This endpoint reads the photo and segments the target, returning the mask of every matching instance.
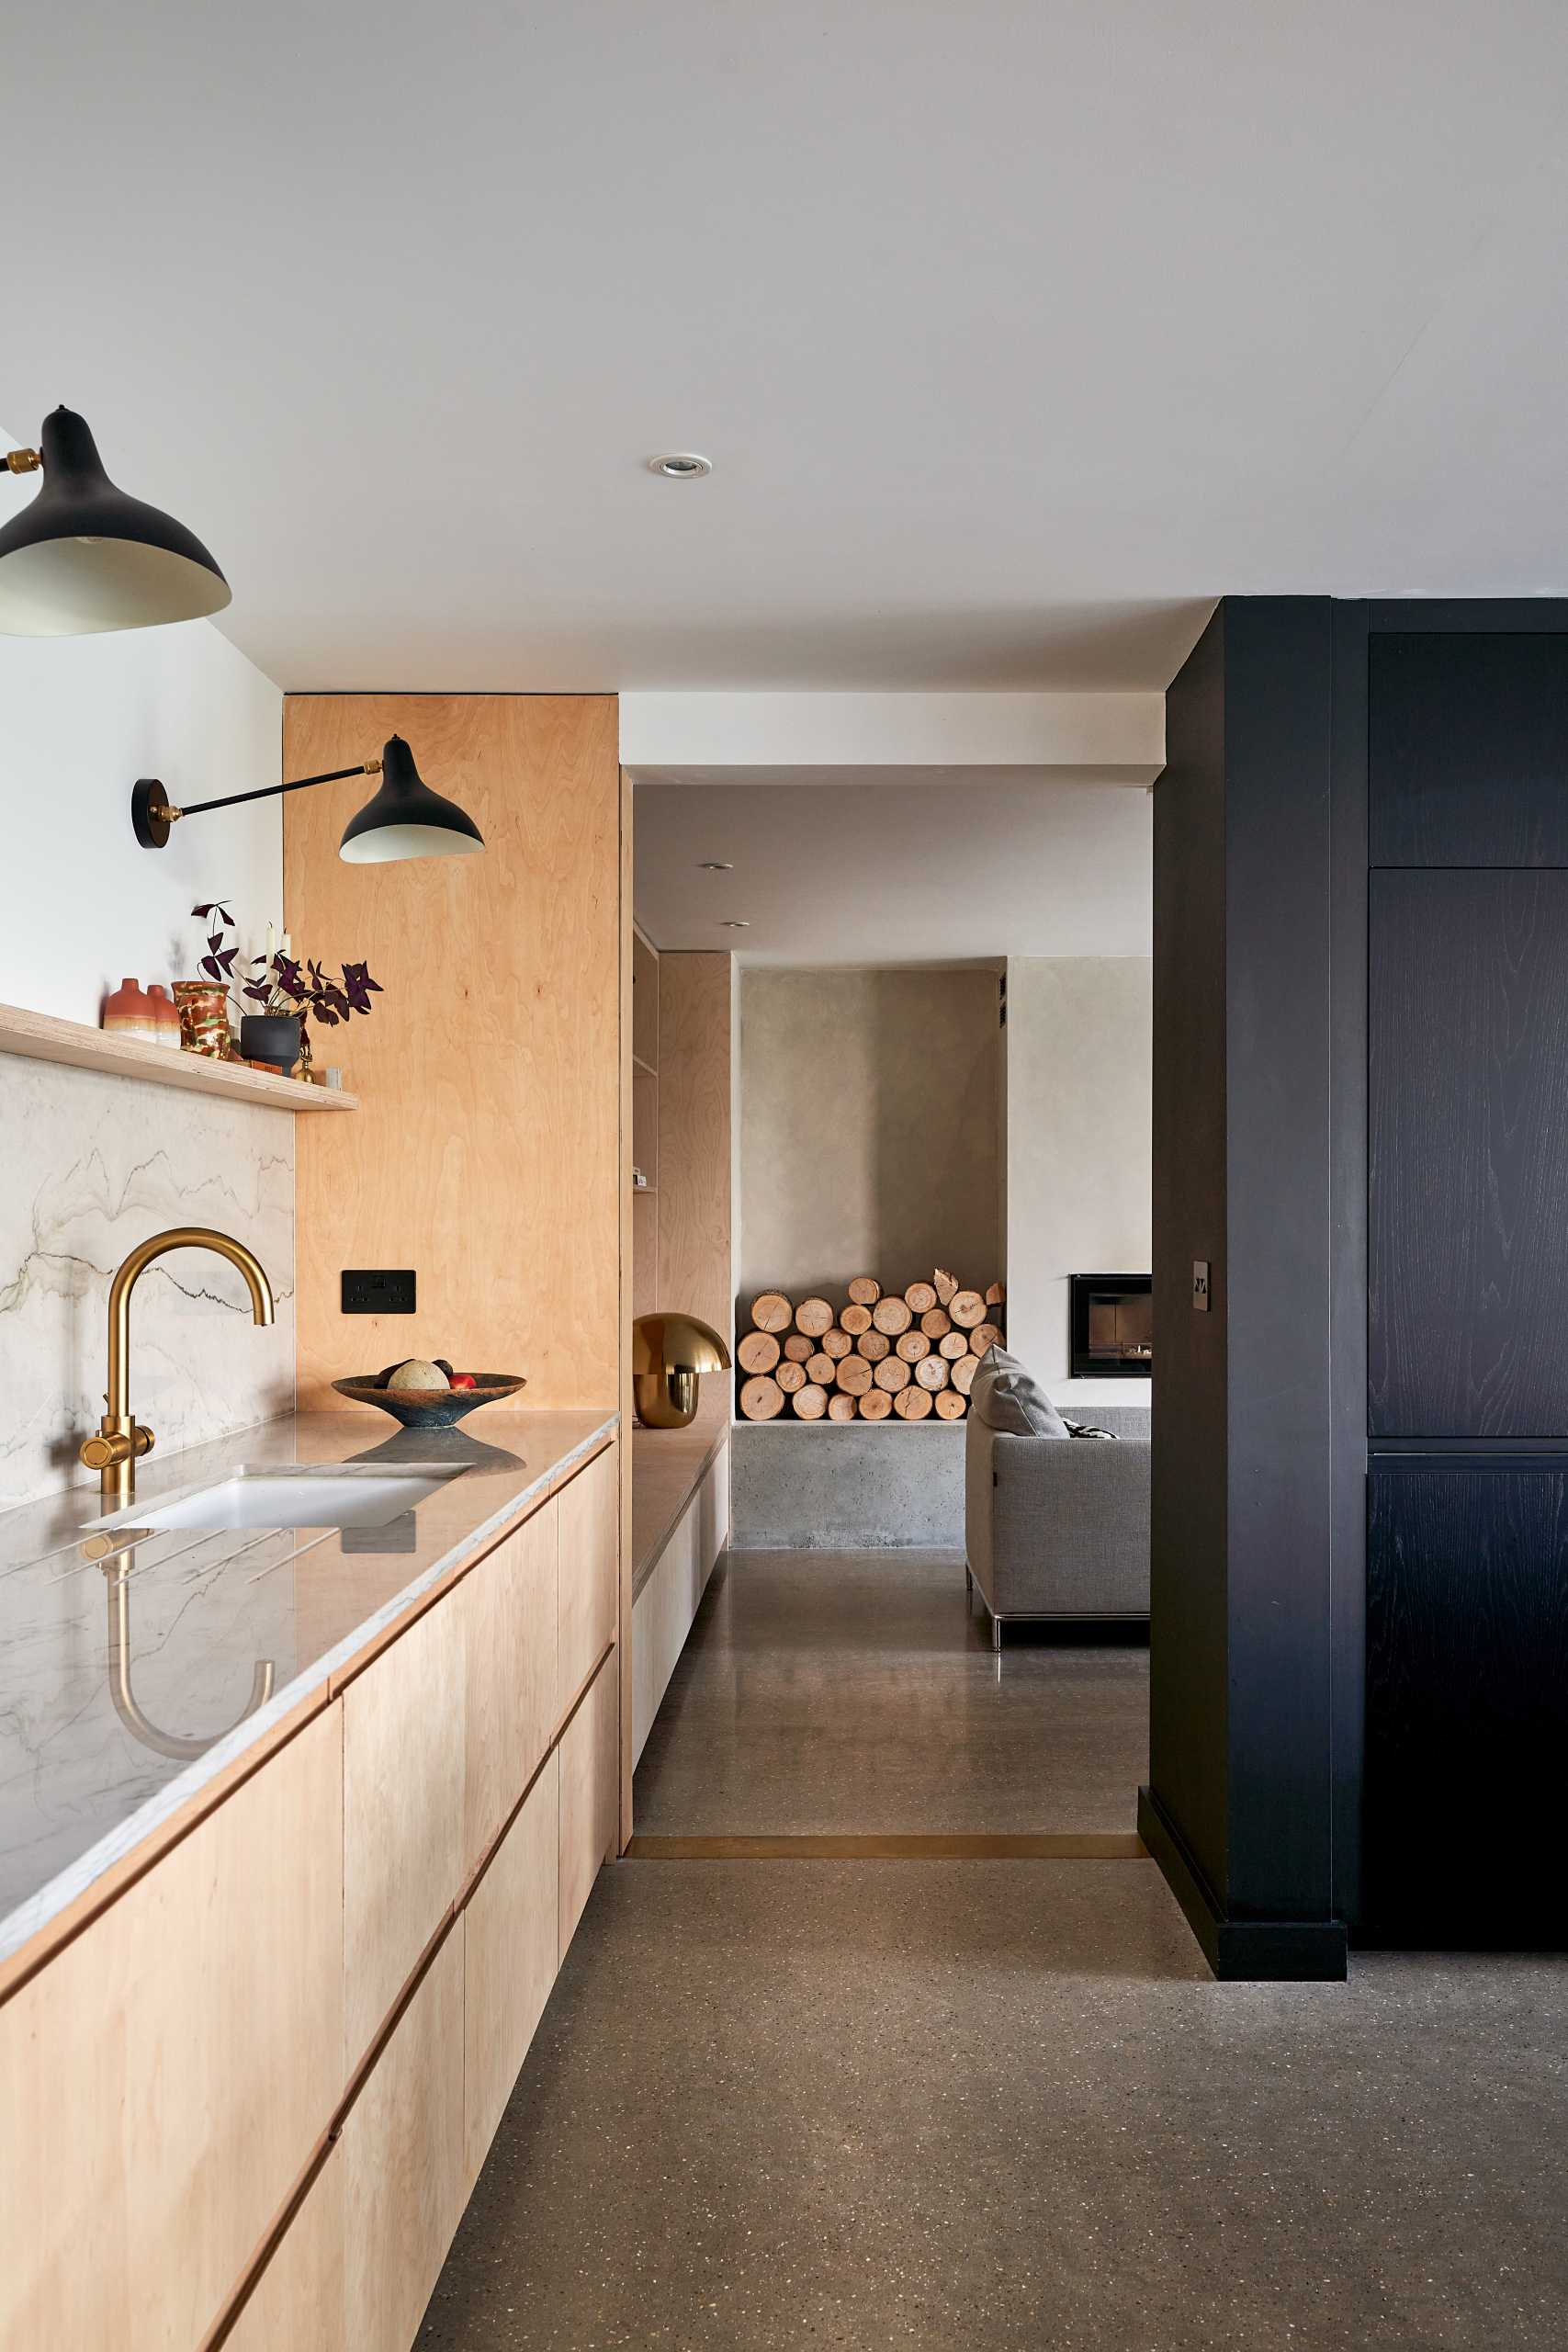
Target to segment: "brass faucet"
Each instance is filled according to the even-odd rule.
[[[108,1505],[124,1505],[134,1497],[134,1462],[153,1449],[154,1432],[133,1419],[129,1403],[130,1308],[131,1292],[141,1272],[157,1258],[177,1248],[209,1249],[238,1267],[250,1291],[254,1323],[259,1327],[274,1323],[274,1300],[267,1276],[254,1254],[243,1244],[211,1228],[177,1227],[150,1238],[129,1254],[113,1277],[108,1298],[108,1384],[99,1433],[82,1442],[79,1457],[85,1465],[100,1473],[101,1494]]]

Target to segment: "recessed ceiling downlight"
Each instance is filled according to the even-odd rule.
[[[699,454],[688,452],[678,452],[657,455],[648,460],[649,469],[657,475],[675,481],[690,481],[707,476],[713,469],[712,461]]]
[[[743,919],[727,919],[722,922],[721,927],[736,929],[750,928],[750,921]]]
[[[708,860],[700,862],[700,870],[712,873],[729,872],[734,870],[732,862]]]

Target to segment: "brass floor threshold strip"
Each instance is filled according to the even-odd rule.
[[[636,1834],[626,1847],[626,1859],[691,1861],[710,1860],[1132,1860],[1146,1859],[1146,1849],[1136,1834],[1067,1832],[1060,1833],[838,1834],[761,1836],[688,1836]]]

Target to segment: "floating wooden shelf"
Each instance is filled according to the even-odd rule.
[[[358,1108],[356,1096],[195,1054],[118,1037],[112,1033],[16,1007],[0,1005],[0,1053],[36,1058],[296,1112],[346,1112]]]

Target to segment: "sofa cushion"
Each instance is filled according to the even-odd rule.
[[[987,1353],[971,1388],[971,1409],[989,1429],[1008,1434],[1065,1440],[1069,1436],[1068,1429],[1043,1387],[1019,1358],[995,1345]]]

